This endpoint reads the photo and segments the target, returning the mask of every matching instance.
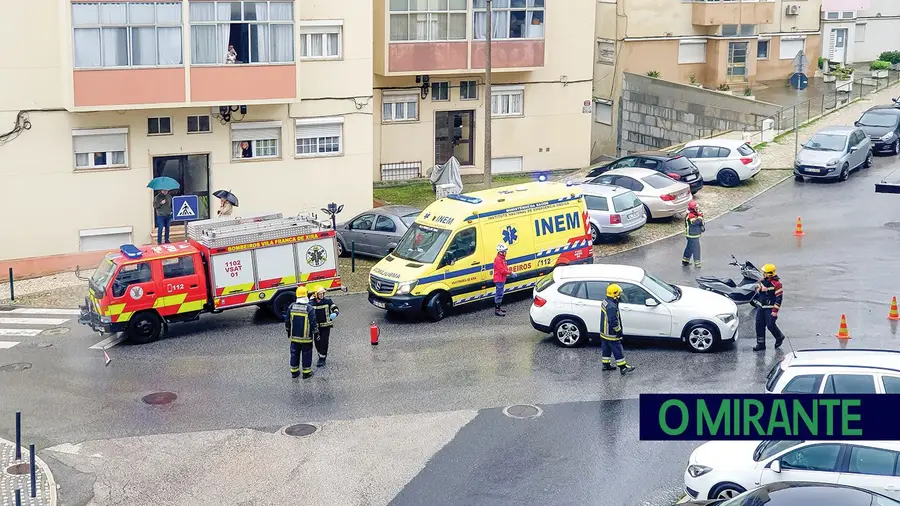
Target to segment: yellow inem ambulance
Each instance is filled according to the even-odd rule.
[[[592,244],[586,207],[578,187],[554,182],[534,182],[442,198],[426,208],[390,254],[371,269],[368,292],[370,304],[394,312],[424,312],[433,321],[440,321],[451,307],[492,298],[494,294],[493,263],[499,243],[508,246],[507,263],[511,274],[507,280],[505,292],[528,290],[557,265],[584,263],[592,263]]]

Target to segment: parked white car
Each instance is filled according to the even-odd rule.
[[[646,224],[647,219],[643,204],[631,190],[615,186],[595,185],[580,185],[580,189],[585,200],[590,222],[592,240],[596,243],[602,236],[620,236],[641,228]]]
[[[900,350],[876,350],[808,349],[785,355],[784,359],[773,367],[767,376],[766,391],[770,393],[813,394],[900,394]]]
[[[715,441],[703,444],[692,452],[684,475],[685,491],[692,498],[701,500],[730,498],[761,485],[777,482],[796,481],[848,485],[900,499],[900,475],[895,468],[900,454],[900,441],[801,441],[771,440],[766,441]]]
[[[552,334],[557,343],[565,347],[575,347],[586,343],[590,337],[599,338],[601,304],[606,297],[606,288],[611,283],[617,283],[622,289],[620,304],[624,337],[639,337],[683,341],[695,352],[710,352],[723,340],[733,340],[737,337],[738,327],[737,305],[726,297],[696,288],[672,285],[656,278],[638,267],[604,264],[559,266],[538,282],[534,291],[530,314],[532,326],[540,331]]]
[[[726,139],[704,139],[689,142],[676,153],[688,158],[696,165],[705,183],[716,182],[725,187],[734,187],[758,174],[761,168],[761,160],[758,153],[749,144],[742,140]]]
[[[688,204],[692,199],[689,185],[675,180],[657,171],[644,168],[631,167],[627,168],[609,170],[601,175],[588,181],[586,184],[619,186],[633,191],[644,205],[647,216],[651,218],[668,218],[686,212]]]

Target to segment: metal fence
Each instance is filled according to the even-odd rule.
[[[380,176],[381,181],[401,181],[420,178],[422,177],[422,161],[414,162],[400,162],[381,164],[380,169]]]

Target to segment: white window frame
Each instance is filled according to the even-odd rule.
[[[414,122],[419,120],[420,105],[418,93],[412,93],[392,94],[384,93],[382,99],[382,123],[393,123]],[[414,103],[416,111],[413,117],[408,117],[409,103]],[[397,109],[397,104],[404,104],[402,107],[404,114],[403,118],[398,118],[396,113]],[[386,104],[390,104],[392,109],[389,120],[384,113]]]
[[[147,136],[162,136],[173,135],[174,127],[173,122],[171,116],[160,116],[156,117],[148,117],[148,129]],[[161,130],[161,120],[168,119],[169,123],[169,129],[166,133]],[[153,121],[156,120],[158,132],[156,133],[150,133],[150,121]]]
[[[855,19],[856,17],[856,12],[854,11],[841,11],[840,16],[841,20],[848,20]]]
[[[161,2],[161,5],[173,4],[177,3],[179,7],[179,21],[160,22],[157,2],[150,3],[154,6],[154,23],[131,23],[131,7],[138,4],[131,2],[99,3],[91,2],[77,2],[70,4],[70,12],[73,16],[73,30],[71,34],[73,38],[73,68],[159,68],[184,67],[184,57],[182,0]],[[103,65],[104,43],[103,30],[120,29],[126,29],[126,44],[125,51],[127,59],[127,65]],[[82,30],[96,31],[99,35],[100,65],[78,66],[77,43],[75,39],[75,33]],[[133,44],[134,29],[143,29],[146,28],[153,28],[156,47],[156,64],[134,64]],[[179,46],[179,63],[160,64],[159,36],[160,28],[168,29],[177,28],[179,34],[177,39]],[[98,18],[96,23],[77,23],[74,19],[74,10],[77,6],[97,6],[98,12]],[[103,6],[125,6],[125,23],[116,22],[103,23],[101,10]]]
[[[524,95],[525,87],[522,85],[513,85],[509,86],[491,86],[491,118],[516,117],[520,117],[524,116]],[[519,110],[513,111],[513,97],[518,96]],[[508,107],[508,112],[502,112],[503,101]]]
[[[388,32],[388,38],[391,43],[402,42],[443,41],[463,41],[467,39],[466,31],[468,26],[468,0],[447,0],[447,9],[430,8],[428,0],[388,0],[389,19]],[[406,32],[405,36],[395,38],[395,32],[393,28],[394,21],[406,17]],[[463,34],[451,35],[451,22],[454,18],[463,20]],[[446,16],[446,37],[441,37],[437,28],[440,22],[440,16]],[[420,35],[416,27],[420,17],[424,17],[425,26],[424,35]],[[414,37],[410,37],[411,31],[415,33]],[[420,4],[426,6],[420,8]],[[405,9],[402,4],[406,4]]]
[[[865,42],[867,27],[867,23],[856,23],[855,25],[854,38],[854,42],[861,43]]]
[[[602,99],[594,99],[594,111],[593,118],[596,123],[612,126],[613,106],[613,101]]]
[[[702,64],[706,63],[706,57],[707,41],[704,39],[691,39],[687,40],[679,40],[678,64]],[[702,59],[700,60],[687,58],[688,55],[682,55],[682,48],[690,47],[692,49],[698,46],[702,47]]]
[[[757,41],[757,60],[769,60],[771,56],[771,38],[759,38]],[[759,43],[765,43],[767,48],[765,57],[759,57]]]
[[[231,141],[232,157],[232,162],[236,162],[277,159],[281,157],[281,137],[282,121],[261,121],[259,122],[237,123],[232,123]],[[261,130],[263,129],[278,129],[279,134],[276,138],[268,137],[259,139],[243,138],[235,132],[246,131]],[[275,146],[275,154],[257,155],[261,143],[267,143],[274,140]],[[249,142],[251,146],[252,156],[246,158],[238,155],[240,143]],[[266,149],[270,146],[264,145]]]
[[[460,100],[466,101],[473,100],[478,100],[479,96],[478,89],[479,85],[477,80],[462,80],[459,87],[460,89]],[[466,89],[470,91],[474,91],[474,96],[469,95],[467,96],[463,96],[463,90]]]
[[[186,121],[186,132],[189,134],[205,134],[212,133],[212,117],[207,114],[202,114],[200,115],[188,115]],[[208,119],[209,130],[200,130],[200,120],[198,119],[205,117]],[[198,131],[191,131],[189,126],[191,118],[197,118]]]
[[[332,117],[306,118],[295,120],[295,157],[300,158],[306,158],[340,156],[344,154],[343,149],[344,145],[343,132],[344,117],[340,116]],[[302,135],[304,127],[324,126],[327,125],[338,125],[338,130],[337,141],[338,147],[337,151],[326,151],[322,148],[327,148],[330,141],[334,136],[327,137]],[[301,153],[298,143],[301,139],[315,141],[316,152],[311,153]]]
[[[841,13],[838,11],[827,11],[824,16],[826,20],[839,20],[841,17]]]
[[[103,128],[101,129],[76,129],[72,131],[73,143],[73,162],[75,171],[117,169],[128,168],[128,128]],[[81,136],[98,136],[101,135],[125,135],[125,143],[122,150],[97,151],[89,152],[75,151],[74,138]],[[94,165],[94,158],[97,153],[103,153],[107,161],[111,161],[114,153],[122,153],[123,163],[117,164],[108,163],[104,165]],[[78,165],[78,155],[88,155],[88,165]]]
[[[340,60],[343,56],[343,43],[342,39],[343,33],[343,20],[316,20],[312,21],[298,21],[298,42],[300,50],[298,56],[298,60],[303,61],[328,60]],[[322,55],[311,55],[312,42],[315,37],[321,38]],[[328,43],[329,36],[336,36],[337,46],[335,54],[329,54],[330,47]]]
[[[191,66],[217,66],[232,65],[224,60],[228,50],[229,40],[225,34],[232,24],[241,24],[256,25],[266,33],[265,37],[266,43],[270,46],[266,49],[267,61],[251,62],[241,62],[240,65],[283,65],[297,62],[296,50],[297,32],[295,25],[295,19],[297,14],[295,2],[286,0],[266,1],[231,0],[229,1],[187,2],[191,4],[214,4],[214,11],[217,19],[213,21],[203,20],[195,20],[190,17],[190,8],[188,21],[192,34],[194,26],[215,26],[217,39],[221,50],[217,55],[217,62],[198,62],[193,59],[197,56],[192,53]],[[292,50],[291,57],[287,62],[274,59],[272,47],[272,25],[289,25],[291,29]],[[241,3],[241,20],[219,19],[219,4]],[[244,20],[244,4],[256,4],[266,4],[266,20]],[[271,4],[291,4],[291,20],[271,20]],[[248,54],[252,54],[254,39],[248,33]],[[193,34],[189,43],[193,45]]]
[[[437,102],[443,102],[450,101],[451,97],[451,83],[448,81],[433,81],[431,84],[431,93],[432,101]],[[438,93],[434,93],[436,88],[438,92],[446,91],[446,97],[439,97]]]
[[[793,60],[796,56],[798,52],[793,52],[790,56],[785,56],[784,49],[784,42],[787,41],[791,42],[800,40],[802,47],[799,49],[805,51],[806,36],[781,36],[779,43],[779,60]]]
[[[544,5],[536,6],[537,1],[544,4],[545,0],[526,0],[526,7],[510,7],[512,0],[492,0],[492,23],[496,23],[505,16],[506,22],[500,33],[492,32],[492,40],[543,40],[546,36],[546,17]],[[529,12],[533,16],[539,12],[542,27],[540,36],[528,37],[528,23],[523,20],[523,37],[510,37],[512,12],[524,12],[527,20]],[[475,25],[478,20],[486,17],[486,0],[473,0],[473,20],[472,27],[473,31],[472,40],[484,40],[487,38],[478,36]]]

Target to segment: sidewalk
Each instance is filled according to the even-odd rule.
[[[30,471],[28,463],[29,449],[25,446],[21,451],[23,460],[15,461],[15,443],[0,438],[0,506],[15,506],[15,489],[21,490],[21,504],[29,506],[56,506],[57,502],[56,484],[49,469],[41,459],[36,457],[36,468],[37,494],[36,498],[31,498]]]

